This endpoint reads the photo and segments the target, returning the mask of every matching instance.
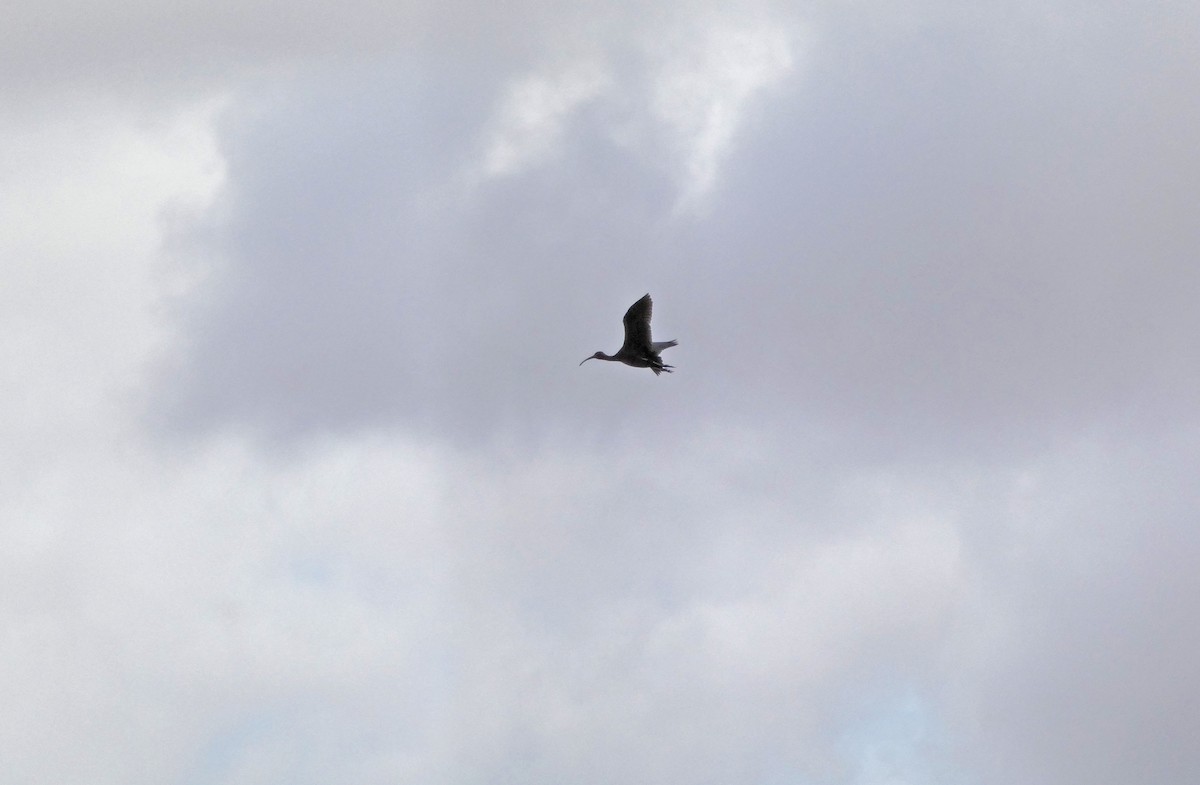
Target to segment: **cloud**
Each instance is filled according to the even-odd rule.
[[[792,71],[794,30],[786,23],[712,18],[704,22],[638,36],[632,41],[617,39],[600,56],[592,55],[565,67],[531,75],[510,82],[492,125],[482,167],[487,176],[510,175],[562,151],[567,121],[590,104],[602,104],[602,110],[590,113],[614,144],[650,159],[664,152],[672,160],[679,191],[677,207],[684,210],[698,209],[717,178],[718,168],[747,113],[750,101]]]
[[[1122,782],[1141,777],[1182,783],[1198,764],[1180,733],[1189,725],[1184,704],[1197,689],[1184,656],[1198,634],[1197,624],[1181,616],[1195,581],[1180,559],[1196,552],[1199,542],[1181,521],[1195,509],[1195,495],[1181,471],[1194,456],[1192,423],[1178,436],[1123,447],[1093,439],[1040,460],[1016,477],[1007,497],[1005,548],[978,549],[981,584],[973,614],[992,622],[976,628],[959,664],[970,677],[958,699],[967,701],[961,733],[967,761],[989,783],[1019,776],[1030,782]]]
[[[1,356],[13,445],[25,443],[27,433],[55,434],[50,444],[69,443],[71,429],[91,421],[114,388],[139,394],[147,355],[167,342],[169,329],[155,308],[162,305],[162,292],[183,285],[159,263],[160,222],[170,215],[186,221],[206,206],[224,176],[208,129],[218,104],[205,101],[150,124],[113,109],[65,111],[54,126],[46,127],[18,114],[3,127],[7,178],[0,196],[9,207],[0,252],[6,258],[6,285],[0,299]]]
[[[651,113],[676,136],[685,163],[680,207],[693,207],[714,185],[720,164],[742,121],[749,100],[791,71],[794,60],[791,31],[778,25],[762,24],[755,26],[725,22],[714,25],[693,39],[671,47],[661,71],[654,77]]]
[[[0,645],[5,653],[0,740],[13,781],[190,782],[881,782],[1182,783],[1195,781],[1195,484],[1194,133],[1192,9],[963,7],[936,2],[755,8],[736,20],[692,5],[545,10],[346,6],[335,20],[307,5],[274,27],[270,7],[68,15],[5,51],[13,110],[0,125],[5,286],[0,292],[0,486]],[[655,335],[681,340],[671,378],[577,361],[620,343],[622,310],[648,289],[656,296]],[[46,42],[92,26],[86,47],[60,61]],[[191,38],[159,34],[198,20]]]
[[[185,454],[104,432],[80,435],[71,451],[41,466],[39,484],[4,502],[6,519],[40,521],[41,527],[6,531],[7,694],[25,740],[9,771],[73,779],[93,770],[133,783],[177,776],[205,781],[320,779],[334,773],[451,782],[513,770],[548,781],[573,774],[597,781],[632,772],[679,772],[699,782],[710,765],[736,772],[747,729],[716,746],[707,740],[739,718],[767,735],[753,746],[772,765],[803,768],[824,757],[808,738],[829,681],[872,667],[876,636],[919,639],[935,631],[948,607],[939,599],[957,571],[953,531],[912,520],[862,542],[832,534],[797,514],[805,498],[769,500],[779,507],[752,516],[716,488],[756,467],[764,456],[749,448],[715,464],[709,458],[735,435],[711,433],[696,439],[689,460],[664,471],[656,504],[639,495],[612,496],[614,489],[638,487],[653,456],[630,444],[606,472],[572,449],[509,462],[419,447],[391,434],[331,441],[267,461],[241,438],[211,439]],[[72,757],[60,755],[67,737],[78,738]],[[792,690],[776,694],[777,679],[787,678]]]
[[[552,370],[617,339],[616,315],[646,289],[657,295],[656,328],[672,332],[692,377],[693,415],[721,417],[730,386],[792,428],[795,397],[803,400],[803,428],[862,429],[865,449],[1017,449],[1153,399],[1143,416],[1188,410],[1191,343],[1185,292],[1195,287],[1177,217],[1188,201],[1172,157],[1190,110],[1170,81],[1143,95],[1112,79],[1072,91],[1080,59],[1102,56],[1089,38],[1065,54],[1037,19],[1021,15],[993,31],[980,20],[931,15],[925,26],[885,34],[853,16],[815,30],[802,79],[783,79],[795,25],[694,25],[627,60],[597,56],[508,73],[455,73],[451,82],[391,60],[348,68],[355,90],[336,80],[292,79],[273,86],[277,111],[230,124],[223,143],[236,174],[225,196],[225,217],[205,230],[232,277],[213,279],[207,308],[196,309],[190,383],[180,388],[176,422],[253,422],[279,434],[398,421],[467,436],[505,429],[537,430],[560,416],[555,402],[586,399],[598,417],[617,423],[620,410],[578,379]],[[466,162],[487,163],[513,170],[466,193],[454,187]],[[677,212],[699,180],[683,172],[718,171],[722,178],[706,185],[705,214]],[[1142,49],[1134,62],[1148,78],[1185,54]],[[1016,71],[1004,36],[1031,27],[1036,31]],[[1143,133],[1163,142],[1136,159],[1132,142]]]
[[[484,174],[494,177],[512,174],[529,165],[543,160],[561,140],[565,119],[583,103],[595,98],[605,87],[606,75],[593,64],[581,64],[552,77],[532,76],[511,85],[501,107],[483,165]]]

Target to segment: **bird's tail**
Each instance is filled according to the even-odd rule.
[[[654,342],[651,344],[654,352],[658,353],[668,348],[678,345],[676,339],[664,342]]]

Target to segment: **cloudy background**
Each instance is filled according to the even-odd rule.
[[[1184,785],[1200,778],[1200,312],[1200,13],[1192,3],[1034,2],[591,3],[563,9],[540,3],[84,3],[54,0],[9,9],[0,48],[0,783],[760,783],[764,785]],[[679,340],[672,377],[580,359],[620,345],[622,311],[647,290],[655,296],[655,337]]]

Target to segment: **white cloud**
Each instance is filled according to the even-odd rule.
[[[706,17],[707,21],[677,25],[655,18],[637,35],[638,45],[618,38],[605,50],[604,58],[588,57],[566,68],[555,67],[511,81],[489,129],[482,171],[491,177],[509,175],[548,161],[567,144],[571,120],[583,107],[598,104],[603,108],[590,119],[604,126],[608,137],[623,148],[654,159],[665,154],[679,187],[677,209],[696,209],[716,183],[722,161],[736,141],[737,134],[765,92],[795,70],[797,31],[789,22]],[[596,42],[580,48],[594,51]]]
[[[508,86],[489,135],[483,166],[485,175],[496,177],[514,174],[525,168],[542,163],[556,152],[573,113],[588,102],[597,98],[611,84],[608,76],[597,63],[584,62],[548,75],[530,75],[515,81]]]
[[[494,40],[476,16],[457,29],[475,60],[428,47],[399,54],[365,6],[329,37],[315,5],[268,41],[226,36],[214,17],[206,39],[264,63],[285,50],[306,68],[240,93],[218,137],[213,104],[142,68],[170,103],[119,107],[105,91],[75,104],[52,90],[1,124],[0,437],[0,747],[12,782],[775,782],[1192,783],[1196,778],[1197,537],[1194,260],[1189,142],[1195,48],[1160,46],[1164,21],[1101,7],[1072,38],[1014,37],[1005,6],[971,19],[937,4],[889,10],[828,3],[803,90],[788,89],[798,54],[794,26],[616,8],[588,45],[545,41],[563,20],[479,9],[507,21]],[[672,378],[574,364],[619,331],[619,313],[645,286],[657,297],[656,327],[682,342]],[[157,413],[149,389],[204,339],[207,352],[179,384],[222,398],[191,431],[143,427]],[[408,208],[471,161],[491,169],[489,187],[422,211]],[[196,287],[188,240],[232,272]],[[671,221],[672,208],[694,209],[719,192],[724,210],[701,221]],[[102,45],[128,54],[140,23],[121,22]],[[177,322],[173,297],[201,316]],[[160,67],[181,66],[157,40]]]
[[[67,110],[50,125],[18,114],[3,131],[3,155],[7,176],[0,188],[0,198],[7,206],[0,242],[6,281],[0,296],[0,379],[8,402],[0,426],[10,434],[9,443],[26,446],[35,432],[41,441],[69,440],[77,428],[93,428],[100,415],[112,416],[114,397],[138,389],[150,351],[163,347],[170,331],[162,307],[164,291],[183,284],[169,281],[159,259],[164,231],[172,216],[187,215],[207,205],[223,179],[221,161],[215,151],[212,120],[220,102],[207,101],[160,117],[147,118],[112,107],[85,106]]]
[[[683,167],[682,188],[679,204],[681,208],[692,208],[714,186],[721,163],[754,101],[763,92],[793,71],[796,61],[794,32],[777,24],[763,23],[751,24],[723,20],[703,28],[699,34],[676,40],[665,49],[663,65],[654,77],[652,112],[674,138]]]
[[[418,712],[428,696],[435,654],[445,563],[429,511],[439,496],[436,460],[395,446],[348,444],[268,470],[236,439],[220,440],[184,459],[127,440],[100,438],[88,449],[85,440],[39,469],[43,481],[2,505],[5,520],[38,521],[40,533],[5,532],[3,605],[7,646],[5,739],[25,738],[27,743],[5,754],[8,774],[33,779],[110,781],[159,782],[193,766],[204,766],[208,741],[238,726],[247,714],[270,714],[310,695],[325,695],[335,706],[377,686]]]

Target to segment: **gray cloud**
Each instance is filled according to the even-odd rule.
[[[1193,647],[1200,630],[1191,617],[1188,598],[1196,594],[1195,578],[1184,562],[1193,557],[1198,545],[1193,529],[1184,523],[1196,509],[1194,485],[1185,467],[1195,461],[1194,424],[1176,436],[1163,438],[1151,446],[1127,446],[1120,450],[1095,442],[1038,463],[1014,483],[1008,507],[1009,548],[981,550],[983,606],[975,611],[997,621],[985,644],[970,648],[973,674],[971,715],[979,724],[962,736],[969,740],[968,758],[987,781],[1002,782],[1016,775],[1030,782],[1124,782],[1142,777],[1171,783],[1187,780],[1199,763],[1186,737],[1191,725],[1188,708],[1197,683],[1182,653]]]
[[[11,403],[0,415],[0,545],[1,746],[13,781],[228,782],[882,782],[1185,783],[1195,780],[1195,578],[1196,290],[1194,46],[1195,10],[1056,5],[964,7],[931,3],[760,7],[735,19],[704,6],[586,8],[569,12],[348,8],[335,20],[308,6],[272,27],[268,7],[73,16],[54,32],[88,40],[73,58],[58,58],[23,10],[3,56],[44,81],[6,80],[7,95],[38,94],[39,109],[0,124],[5,177],[0,257],[12,260],[0,298],[0,381]],[[671,378],[578,360],[619,344],[621,312],[647,289],[656,296],[655,334],[680,341]],[[193,36],[158,35],[187,22]]]
[[[1155,411],[1185,412],[1193,405],[1195,337],[1187,293],[1197,290],[1185,217],[1191,197],[1176,157],[1195,107],[1185,83],[1169,79],[1182,53],[1136,39],[1125,42],[1134,76],[1116,80],[1099,43],[1086,38],[1062,52],[1053,29],[1025,44],[1015,64],[1007,40],[1032,24],[1028,18],[995,32],[976,20],[942,22],[880,43],[852,25],[822,28],[796,71],[757,106],[721,168],[721,183],[702,217],[674,213],[681,186],[675,175],[614,135],[622,125],[647,124],[650,108],[624,105],[615,98],[655,74],[641,68],[564,118],[554,161],[461,192],[452,184],[481,152],[500,86],[518,74],[415,74],[401,62],[354,69],[349,92],[341,79],[296,80],[277,88],[293,98],[244,133],[225,135],[231,170],[229,223],[216,228],[231,278],[217,283],[194,358],[200,382],[180,409],[183,419],[262,420],[283,431],[394,421],[475,432],[556,419],[562,404],[580,398],[580,373],[568,373],[566,360],[618,339],[617,316],[643,289],[656,289],[658,329],[689,331],[683,347],[696,397],[675,416],[720,417],[731,399],[759,399],[756,416],[791,421],[798,400],[811,418],[867,428],[882,443],[969,440],[978,449],[1080,427],[1152,397]],[[597,396],[584,399],[610,421],[620,416]],[[1163,75],[1148,94],[1136,85]],[[588,387],[606,383],[589,367]]]

